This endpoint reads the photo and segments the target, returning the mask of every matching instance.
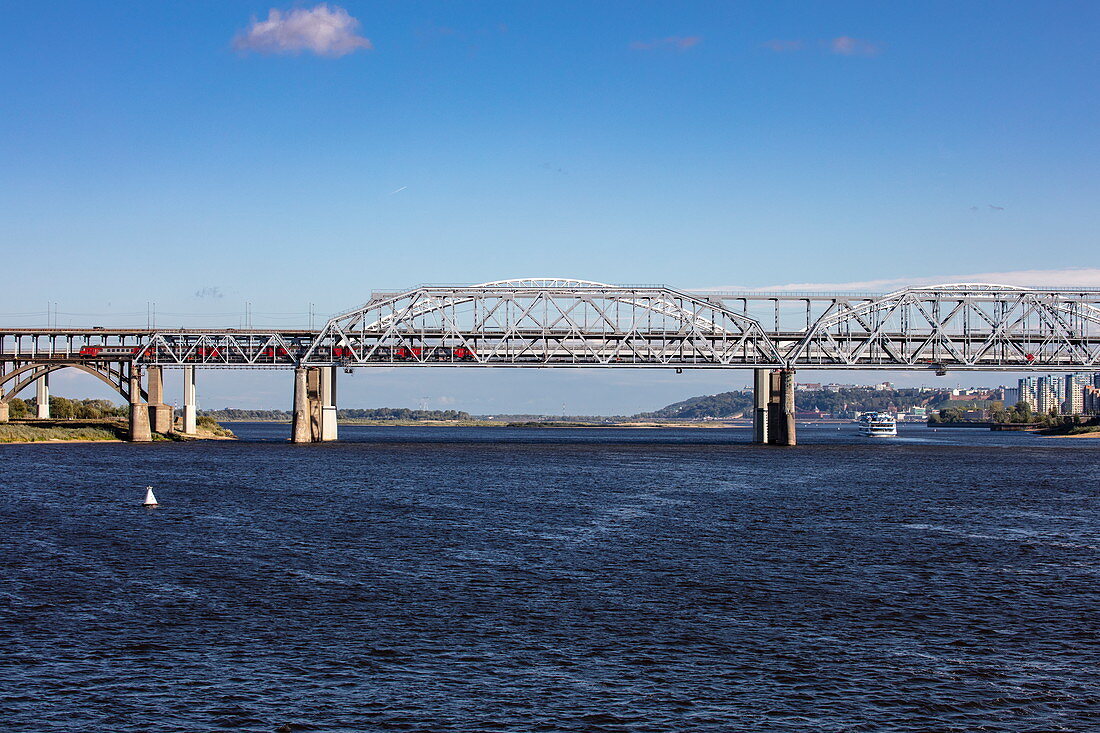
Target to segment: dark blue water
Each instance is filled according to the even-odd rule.
[[[0,446],[0,729],[7,731],[382,731],[851,731],[1096,730],[1100,705],[1100,442],[963,430],[905,429],[897,440],[861,440],[850,427],[802,429],[799,448],[753,447],[745,430],[622,430],[341,428],[345,443],[310,446],[286,445],[287,426],[236,425],[248,442]],[[161,509],[139,507],[145,485],[154,485]]]

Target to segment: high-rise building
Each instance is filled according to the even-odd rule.
[[[1018,380],[1018,401],[1027,403],[1034,411],[1038,411],[1037,386],[1037,378],[1033,376],[1029,376]]]
[[[1100,415],[1100,386],[1087,386],[1082,388],[1082,413],[1086,415]]]
[[[1038,377],[1036,383],[1036,412],[1045,415],[1053,411],[1057,413],[1061,411],[1060,390],[1058,386],[1064,383],[1056,376],[1044,375]]]
[[[1064,380],[1064,395],[1062,406],[1062,413],[1069,415],[1083,414],[1084,387],[1089,386],[1090,375],[1080,373],[1065,375]]]
[[[1006,408],[1010,409],[1020,401],[1020,390],[1017,388],[1006,388],[1003,389],[1003,403]]]

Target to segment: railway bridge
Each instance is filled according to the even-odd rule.
[[[429,285],[373,293],[367,302],[331,318],[319,329],[0,328],[0,422],[7,420],[10,399],[35,384],[39,417],[48,417],[49,374],[65,367],[85,371],[116,390],[129,404],[131,439],[149,441],[153,432],[196,432],[196,371],[207,369],[293,369],[293,441],[302,443],[336,440],[336,374],[371,367],[753,369],[755,442],[794,445],[794,375],[797,370],[848,369],[959,371],[1079,371],[1100,369],[1100,289],[1029,288],[969,283],[907,288],[890,293],[696,292],[655,285],[614,285],[575,279],[528,278],[471,285]],[[179,426],[163,398],[164,370],[182,370],[184,387],[183,416]]]

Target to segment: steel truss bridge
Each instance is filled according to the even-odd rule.
[[[331,318],[320,330],[55,328],[39,329],[0,329],[0,422],[8,420],[10,399],[34,382],[38,418],[49,418],[48,374],[66,367],[81,369],[117,390],[130,404],[130,439],[151,441],[153,432],[196,433],[195,368],[294,368],[292,441],[302,443],[336,440],[336,372],[341,368],[413,366],[460,367],[754,369],[754,442],[793,445],[795,441],[794,373],[804,369],[864,369],[1011,370],[1081,371],[1097,369],[1100,362],[1100,290],[1040,289],[981,284],[954,284],[903,289],[889,294],[696,293],[659,286],[627,286],[566,279],[520,279],[465,286],[422,286],[399,292],[376,292],[366,304]],[[184,370],[184,405],[181,425],[163,399],[163,368]]]
[[[1100,368],[1100,289],[1041,289],[983,284],[954,284],[908,288],[884,295],[774,292],[698,293],[657,286],[612,285],[573,279],[518,279],[467,286],[421,286],[398,292],[375,292],[365,304],[333,317],[319,330],[240,329],[0,328],[0,386],[20,371],[22,387],[48,365],[80,367],[114,383],[125,394],[129,368],[190,366],[209,368],[392,367],[397,366],[634,368],[881,369],[1081,371]]]

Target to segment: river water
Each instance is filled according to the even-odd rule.
[[[862,439],[851,426],[802,428],[799,448],[751,447],[746,429],[669,430],[343,427],[340,444],[287,445],[287,425],[233,425],[240,443],[0,445],[0,730],[9,731],[850,731],[1095,730],[1100,710],[1100,441],[904,426],[898,439]],[[153,485],[162,506],[152,511],[139,507],[145,485]]]

